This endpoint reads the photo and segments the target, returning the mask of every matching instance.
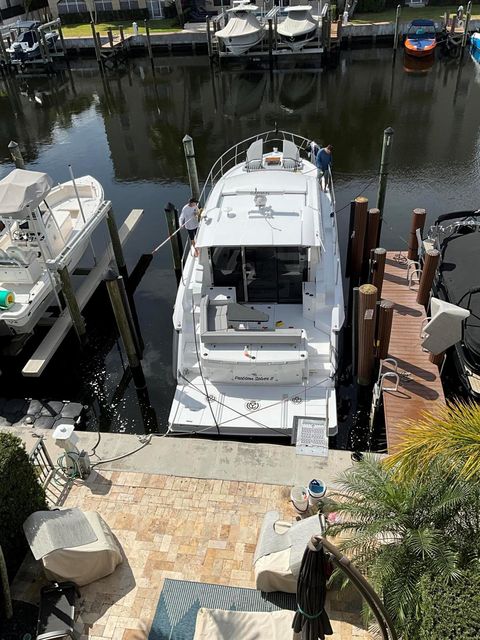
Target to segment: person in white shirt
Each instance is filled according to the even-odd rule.
[[[184,225],[186,229],[196,256],[198,256],[198,251],[195,246],[195,239],[198,227],[198,217],[199,213],[198,206],[198,200],[194,198],[190,198],[189,202],[183,207],[180,215],[179,222],[180,226]]]

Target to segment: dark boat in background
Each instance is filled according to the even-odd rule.
[[[454,304],[470,311],[470,316],[463,321],[462,339],[451,348],[451,355],[462,385],[470,398],[480,401],[480,210],[450,213],[440,216],[431,228],[425,244],[429,243],[440,251],[440,261],[433,287],[433,295],[441,300]]]

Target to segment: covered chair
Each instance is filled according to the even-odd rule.
[[[41,560],[47,578],[51,580],[69,580],[81,587],[112,573],[122,561],[121,551],[109,527],[97,512],[83,512],[78,509],[66,509],[56,511],[44,511],[36,512],[27,518],[23,526],[26,537],[35,559]]]
[[[315,515],[292,524],[280,521],[278,512],[272,511],[266,513],[260,532],[254,556],[254,568],[256,589],[266,592],[282,591],[288,593],[296,593],[298,576],[305,547],[312,536],[322,534],[324,528],[320,521],[319,516]]]

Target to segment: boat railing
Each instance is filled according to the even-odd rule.
[[[278,130],[271,130],[256,135],[246,139],[236,144],[223,153],[214,164],[211,169],[204,184],[200,197],[200,204],[204,204],[209,192],[224,175],[228,171],[236,165],[242,162],[246,162],[247,151],[251,144],[263,138],[264,144],[271,143],[269,144],[279,143],[279,145],[285,141],[289,141],[294,143],[298,149],[301,157],[308,159],[308,148],[310,141],[302,136],[289,132]],[[296,168],[296,159],[291,158]]]

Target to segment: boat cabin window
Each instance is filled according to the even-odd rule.
[[[210,249],[210,257],[212,266],[213,284],[219,287],[232,286],[236,288],[237,301],[242,302],[297,304],[302,303],[302,283],[308,279],[308,256],[306,248],[298,247],[217,247]]]

